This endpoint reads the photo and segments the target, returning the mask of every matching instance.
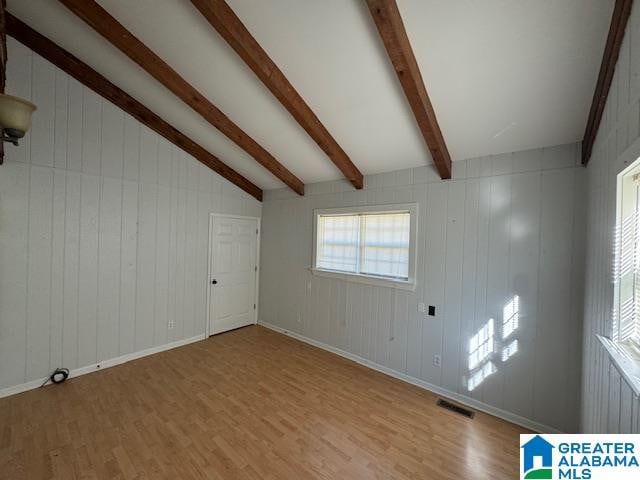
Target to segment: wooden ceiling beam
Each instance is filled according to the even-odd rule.
[[[127,56],[199,114],[207,121],[255,159],[259,163],[299,195],[304,195],[304,183],[233,122],[220,110],[121,24],[103,8],[93,0],[58,0],[64,5]]]
[[[582,145],[582,163],[586,166],[591,156],[593,147],[604,111],[609,93],[626,28],[634,0],[616,0],[604,53],[586,127]]]
[[[224,0],[191,0],[192,3],[218,33],[234,50],[263,83],[288,111],[331,160],[356,189],[363,189],[363,175],[353,163],[345,152],[328,131],[301,96]]]
[[[130,115],[228,180],[258,200],[262,200],[262,190],[202,147],[176,129],[157,115],[83,62],[7,12],[6,17],[6,28],[8,34],[68,74]]]
[[[417,122],[438,171],[442,179],[451,179],[451,158],[441,131],[410,43],[395,0],[367,0],[367,4],[376,26]]]

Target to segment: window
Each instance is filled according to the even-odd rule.
[[[613,339],[617,342],[640,346],[640,224],[639,220],[640,212],[640,165],[625,173],[619,177],[617,222],[615,243],[614,286]]]
[[[314,262],[313,271],[330,273],[345,276],[366,278],[368,284],[377,279],[384,282],[391,282],[413,284],[414,278],[415,248],[415,204],[341,209],[319,210],[315,212]]]
[[[640,229],[640,157],[617,176],[616,222],[615,226],[613,275],[614,289],[611,330],[610,336],[597,335],[612,361],[636,395],[640,395]]]

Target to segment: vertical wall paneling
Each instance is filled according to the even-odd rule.
[[[462,181],[453,182],[448,190],[447,209],[446,241],[447,243],[445,263],[444,301],[442,315],[444,319],[443,331],[442,372],[442,386],[448,390],[459,392],[461,384],[460,374],[460,343],[461,319],[462,275],[464,246],[466,189],[466,183]]]
[[[564,171],[554,175],[543,173],[542,180],[542,200],[540,261],[550,267],[540,272],[538,305],[540,321],[537,326],[536,337],[547,344],[543,356],[539,351],[535,358],[535,377],[537,389],[534,393],[534,414],[543,416],[548,423],[559,423],[568,415],[573,415],[573,411],[563,411],[555,407],[560,403],[565,403],[565,391],[560,391],[555,396],[544,395],[548,388],[568,379],[557,366],[559,362],[565,365],[569,365],[567,341],[580,332],[570,331],[571,287],[571,267],[572,251],[574,184],[575,172]],[[554,320],[558,317],[567,319],[560,323]]]
[[[8,145],[0,176],[0,364],[12,367],[0,369],[0,396],[26,383],[40,380],[57,367],[82,368],[138,351],[205,334],[208,221],[210,212],[260,216],[261,204],[236,188],[205,167],[14,40],[8,39],[9,55],[7,93],[30,99],[38,105],[32,128],[18,147]]]
[[[530,320],[538,318],[538,282],[540,251],[540,222],[542,202],[542,177],[539,172],[527,172],[514,175],[512,179],[511,214],[510,231],[511,243],[509,253],[509,279],[508,290],[520,298],[519,327],[512,338],[518,341],[519,351],[503,365],[504,375],[504,408],[527,418],[533,417],[533,406],[529,400],[534,395],[533,384],[529,375],[531,366],[535,364],[537,353],[535,348],[536,340],[536,324]]]
[[[81,179],[81,174],[77,172],[66,171],[65,213],[64,273],[63,284],[64,289],[63,296],[63,314],[62,361],[60,365],[74,368],[78,366],[78,316],[79,294],[80,227]]]
[[[47,374],[49,361],[49,334],[51,323],[50,303],[51,299],[51,240],[52,220],[53,174],[52,169],[35,165],[33,161],[30,170],[29,203],[28,214],[29,218],[27,244],[28,248],[27,290],[26,347],[27,362],[26,367],[26,377],[40,377]]]
[[[487,287],[489,250],[490,246],[491,212],[487,207],[491,201],[491,178],[485,177],[480,180],[478,200],[479,204],[478,214],[477,233],[476,280],[473,286],[475,290],[475,307],[472,311],[473,319],[473,325],[470,335],[477,335],[490,319],[490,314],[487,304],[488,291]],[[477,162],[467,162],[470,168],[475,163],[479,164],[477,170],[484,175],[490,175],[490,163],[486,161],[491,159],[481,159]],[[480,383],[479,387],[470,392],[472,397],[477,400],[482,400],[484,386]],[[472,374],[467,368],[466,376],[467,384]],[[466,343],[467,359],[469,352],[469,343],[467,339]],[[466,385],[464,391],[469,391]]]
[[[322,343],[438,389],[515,415],[541,428],[577,431],[578,383],[571,379],[579,377],[579,349],[566,349],[566,345],[577,340],[575,320],[582,313],[572,305],[582,305],[582,272],[573,265],[581,251],[583,220],[574,206],[582,204],[583,167],[577,166],[579,145],[572,144],[453,163],[453,180],[443,183],[432,168],[425,167],[365,177],[365,190],[353,193],[344,181],[307,185],[305,198],[298,198],[283,189],[266,192],[263,213],[263,232],[261,246],[260,321]],[[317,276],[310,273],[313,209],[390,203],[418,202],[417,284],[414,292]],[[493,317],[495,351],[481,363],[491,362],[496,370],[469,392],[469,365],[469,339],[482,329]],[[506,339],[502,339],[503,308],[517,294],[519,298],[519,327]],[[518,351],[509,359],[502,359],[502,349],[513,340],[518,340]],[[420,302],[437,307],[435,317],[417,311]],[[434,366],[434,355],[441,355],[441,367]]]
[[[0,231],[0,300],[2,311],[0,318],[0,361],[3,366],[11,365],[11,368],[4,368],[0,386],[4,387],[24,382],[26,370],[26,331],[25,327],[27,318],[27,257],[28,247],[27,243],[29,222],[27,213],[29,208],[29,168],[27,164],[11,161],[13,148],[7,147],[0,177],[0,216],[3,226]]]
[[[156,293],[154,318],[155,322],[154,335],[154,344],[167,344],[169,324],[173,325],[174,319],[168,317],[167,306],[167,299],[169,292],[169,254],[170,228],[171,188],[170,190],[172,167],[171,169],[172,150],[171,146],[166,140],[160,139],[157,146],[158,172],[158,198],[156,212],[156,254],[155,289]]]
[[[69,79],[64,72],[55,68],[55,82],[54,131],[54,136],[53,140],[54,144],[54,167],[62,169],[67,169],[67,153],[68,131],[68,119],[69,99],[68,95],[69,83]]]
[[[31,134],[31,157],[32,163],[50,167],[54,165],[54,130],[56,100],[55,87],[55,67],[37,55],[33,55],[32,67],[33,71],[31,90],[31,101],[38,106],[38,115],[33,115]]]
[[[137,247],[138,225],[138,183],[130,180],[123,180],[122,198],[120,260],[120,291],[119,312],[118,316],[119,322],[118,326],[119,338],[118,344],[119,348],[119,355],[129,354],[134,351],[134,340],[136,313],[137,279],[137,257],[138,251]]]
[[[502,334],[503,308],[513,297],[514,293],[508,287],[508,276],[511,242],[510,227],[512,210],[511,175],[498,175],[491,176],[489,208],[490,213],[489,222],[488,267],[486,273],[486,312],[480,327],[490,319],[493,319],[494,329],[496,354],[493,362],[496,368],[496,372],[492,374],[480,385],[479,390],[483,402],[503,408],[504,371],[500,366],[500,352],[502,344]],[[493,159],[492,164],[492,171],[503,164]]]
[[[52,222],[52,229],[51,274],[50,283],[51,287],[50,302],[50,313],[51,317],[50,326],[49,350],[50,354],[49,365],[63,365],[64,309],[64,277],[65,255],[65,229],[66,199],[66,175],[63,170],[55,169],[53,173]],[[66,137],[61,138],[66,141]]]
[[[89,89],[83,88],[82,109],[82,172],[88,175],[100,175],[100,147],[101,141],[102,109],[103,101],[96,93]],[[33,56],[37,59],[37,54]]]
[[[67,149],[66,164],[67,171],[74,172],[82,172],[82,146],[83,124],[83,87],[79,82],[74,79],[67,77],[68,81],[67,120],[67,134],[66,145]],[[63,138],[56,137],[59,144]],[[60,75],[66,75],[61,72]]]
[[[185,256],[185,303],[184,308],[185,314],[185,335],[189,337],[195,334],[196,327],[194,318],[195,308],[194,304],[196,288],[194,273],[197,260],[195,246],[196,241],[197,223],[197,192],[193,190],[194,180],[193,175],[188,175],[188,183],[186,207],[186,218],[187,222],[186,229]],[[188,168],[191,165],[187,164]]]
[[[85,365],[97,363],[97,329],[98,283],[99,223],[99,216],[101,185],[100,177],[92,175],[82,174],[80,190],[81,201],[80,207],[79,266],[78,318],[78,365]]]
[[[476,332],[475,319],[475,310],[477,290],[476,286],[478,267],[478,252],[479,212],[480,182],[478,178],[465,181],[464,228],[464,239],[462,249],[460,253],[462,261],[462,280],[460,304],[460,319],[459,338],[468,340],[461,341],[459,347],[459,353],[457,379],[458,384],[455,391],[459,393],[467,393],[467,382],[469,378],[468,366],[469,362],[469,340]]]
[[[99,275],[97,336],[100,340],[98,344],[97,359],[105,359],[117,357],[119,353],[119,330],[120,320],[119,316],[121,273],[121,235],[122,219],[121,215],[123,194],[122,189],[122,180],[106,177],[102,178],[102,197],[100,207],[100,231],[98,261],[98,267]]]
[[[444,284],[446,280],[445,267],[447,227],[446,221],[448,193],[448,183],[437,183],[430,186],[427,192],[426,204],[422,205],[420,210],[426,210],[426,215],[422,216],[426,226],[425,250],[424,263],[424,289],[429,294],[425,298],[427,305],[434,305],[438,314],[433,317],[427,316],[422,331],[422,363],[421,376],[423,380],[433,384],[441,384],[441,378],[442,370],[434,365],[433,355],[442,355],[443,322],[442,317],[444,294]]]

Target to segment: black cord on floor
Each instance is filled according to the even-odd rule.
[[[51,382],[57,384],[64,382],[69,376],[69,370],[66,368],[57,368],[44,382],[40,387],[44,387],[47,383]]]

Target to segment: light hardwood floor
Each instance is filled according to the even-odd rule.
[[[334,479],[388,478],[393,479],[513,479],[518,477],[519,433],[527,433],[524,429],[479,412],[473,421],[435,406],[435,395],[259,326],[252,326],[72,380],[0,400],[0,478],[13,480],[60,479]]]

